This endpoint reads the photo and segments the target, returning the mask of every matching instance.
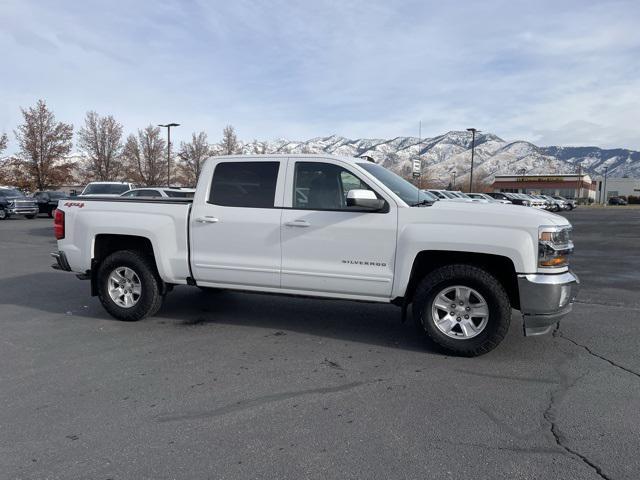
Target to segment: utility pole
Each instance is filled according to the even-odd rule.
[[[158,124],[159,127],[167,128],[167,187],[170,187],[170,165],[171,159],[170,154],[171,148],[170,131],[171,127],[176,127],[181,125],[177,123],[169,123],[167,124]]]
[[[604,206],[608,205],[607,204],[608,199],[607,198],[607,193],[606,186],[607,178],[608,166],[605,166],[604,183],[604,189],[603,187],[604,193],[603,191],[604,197]]]
[[[470,173],[469,192],[472,192],[473,186],[473,171],[474,163],[475,141],[475,136],[477,132],[481,131],[475,128],[467,128],[467,131],[470,131],[472,134],[472,145],[471,166]]]
[[[452,174],[453,179],[452,184],[453,189],[455,190],[456,184],[456,171],[453,171]]]
[[[421,124],[421,119],[419,122],[419,132],[418,153],[418,159],[420,163],[420,176],[418,179],[418,188],[422,190],[422,171],[421,152],[422,147]]]

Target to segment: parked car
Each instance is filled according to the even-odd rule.
[[[540,195],[550,203],[552,207],[551,210],[557,212],[563,210],[569,210],[569,206],[568,206],[567,202],[555,198],[549,195]]]
[[[119,196],[123,193],[136,187],[136,185],[132,183],[122,182],[90,182],[83,190],[80,195],[84,197],[91,196]]]
[[[483,199],[489,201],[487,202],[500,203],[507,204],[511,204],[513,203],[509,200],[500,198],[495,198],[485,193],[469,193],[467,194],[470,198],[475,199]]]
[[[473,198],[467,194],[460,191],[447,191],[450,193],[458,197],[458,198],[462,198],[467,200],[471,200],[472,202],[481,203],[488,203],[488,200],[487,200],[483,198],[479,199],[477,198]]]
[[[193,199],[133,199],[81,198],[65,203],[56,211],[54,228],[57,244],[55,268],[75,272],[86,279],[108,313],[121,320],[134,321],[156,313],[174,284],[397,304],[404,316],[409,306],[422,333],[451,353],[468,356],[484,354],[500,343],[508,331],[513,307],[522,311],[526,336],[549,333],[570,310],[580,282],[567,265],[573,248],[570,223],[561,216],[499,205],[444,202],[420,202],[421,192],[415,186],[380,165],[355,158],[318,155],[299,158],[284,155],[211,157],[205,164]]]
[[[136,197],[157,198],[193,198],[195,191],[193,188],[171,187],[146,187],[142,188],[136,188],[125,192],[120,195],[121,197],[138,198]]]
[[[466,199],[462,197],[456,195],[452,192],[446,190],[430,189],[426,192],[428,192],[436,196],[441,200],[446,201],[450,201],[466,203],[470,203],[473,201],[470,199]]]
[[[497,199],[502,199],[510,201],[512,204],[524,206],[531,206],[529,201],[516,196],[512,193],[494,192],[490,192],[486,194]]]
[[[546,200],[538,198],[534,195],[521,193],[516,193],[518,194],[513,194],[525,200],[529,201],[530,206],[534,208],[544,209],[547,210],[548,208],[548,203]]]
[[[53,217],[53,213],[57,207],[59,200],[62,200],[70,198],[65,192],[55,191],[39,191],[34,193],[33,197],[39,209],[38,213],[43,214],[47,214],[51,218]]]
[[[6,219],[13,215],[22,215],[28,219],[33,219],[38,212],[38,207],[33,199],[26,196],[23,192],[16,188],[8,187],[0,187],[0,220]]]
[[[626,205],[628,204],[627,200],[622,197],[614,196],[616,197],[610,197],[609,200],[609,205]]]
[[[572,210],[576,208],[577,208],[577,203],[575,199],[568,199],[564,197],[560,196],[553,196],[554,199],[563,201],[566,205],[568,210]]]

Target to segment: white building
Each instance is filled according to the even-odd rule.
[[[607,177],[606,182],[606,197],[604,194],[605,184],[603,176],[596,179],[597,185],[596,190],[598,194],[597,202],[602,203],[607,199],[617,196],[640,196],[640,179],[636,178],[619,178]]]

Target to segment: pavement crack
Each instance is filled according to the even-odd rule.
[[[208,411],[187,413],[183,414],[170,414],[157,417],[157,421],[161,423],[180,421],[185,421],[212,418],[258,407],[272,403],[308,395],[321,394],[327,394],[347,391],[371,382],[351,382],[351,383],[329,387],[318,388],[278,393],[266,395],[252,399],[242,400]]]
[[[344,370],[342,366],[338,363],[325,358],[321,363],[324,365],[328,366],[328,367],[340,370]]]
[[[551,392],[548,406],[543,415],[544,420],[548,423],[550,432],[556,445],[565,451],[568,456],[579,460],[595,471],[598,476],[606,480],[612,480],[611,477],[607,476],[597,464],[592,461],[586,456],[573,449],[566,444],[566,437],[560,430],[557,424],[556,417],[556,406],[561,403],[568,391],[581,379],[589,372],[587,372],[571,380],[569,379],[568,375],[558,369],[557,370],[560,377],[560,384],[559,388]],[[554,335],[558,329],[556,328]]]
[[[640,378],[640,373],[637,372],[615,362],[597,353],[592,350],[587,346],[576,341],[570,338],[565,336],[557,327],[552,336],[556,337],[561,338],[577,346],[582,348],[589,354],[594,357],[604,361],[614,367],[618,368],[639,378]]]
[[[458,369],[454,369],[454,370],[461,373],[481,377],[502,380],[515,381],[535,383],[550,384],[555,384],[558,382],[554,379],[550,379],[531,377],[526,377],[510,375],[494,374],[483,372],[478,372],[465,369]]]

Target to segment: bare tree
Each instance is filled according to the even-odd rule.
[[[258,142],[258,140],[254,139],[252,143],[252,149],[254,154],[266,154],[267,152],[267,146],[266,142]]]
[[[166,180],[167,160],[164,154],[165,150],[165,142],[161,137],[160,128],[149,125],[144,130],[138,130],[137,138],[134,134],[129,135],[124,146],[122,158],[125,164],[125,169],[129,177],[135,182],[147,186],[151,186],[158,185]]]
[[[119,158],[123,148],[122,137],[122,125],[115,120],[111,115],[105,117],[101,117],[94,111],[90,111],[86,114],[84,127],[80,129],[79,134],[78,146],[84,153],[89,162],[89,172],[90,176],[98,180],[105,181],[113,180],[117,175],[117,170],[119,166]]]
[[[21,110],[25,121],[14,133],[20,149],[19,157],[24,163],[25,169],[34,187],[41,190],[47,189],[51,185],[60,184],[68,174],[59,170],[60,164],[72,149],[73,125],[60,122],[56,122],[54,114],[48,109],[44,100],[38,100],[36,106]]]
[[[223,131],[223,138],[221,143],[222,153],[224,155],[231,155],[235,154],[239,152],[239,145],[235,131],[234,127],[228,124]]]
[[[8,142],[8,137],[6,133],[2,133],[4,134],[0,135],[0,156],[5,149],[6,149]]]
[[[180,166],[186,182],[190,185],[195,185],[200,174],[202,166],[205,160],[211,156],[212,152],[205,132],[202,131],[197,134],[192,132],[192,140],[187,143],[182,141],[178,155],[181,161]]]

